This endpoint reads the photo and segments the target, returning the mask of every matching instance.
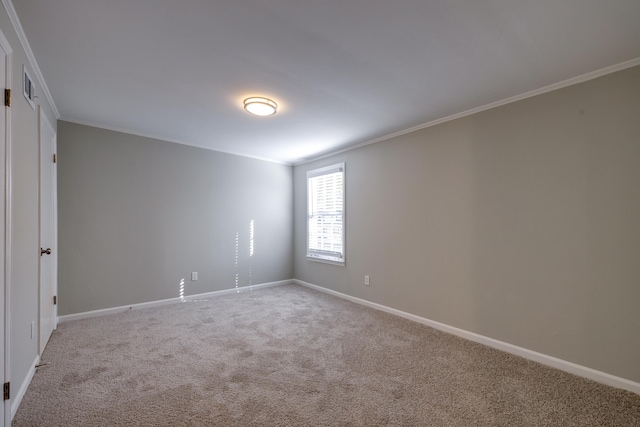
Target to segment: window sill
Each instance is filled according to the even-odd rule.
[[[309,261],[334,265],[341,266],[345,266],[345,261],[336,261],[328,259],[307,256],[306,259]]]

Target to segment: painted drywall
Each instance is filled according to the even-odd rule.
[[[63,315],[179,297],[183,288],[185,296],[292,278],[292,167],[61,121],[58,126],[59,286],[59,314]],[[198,272],[198,281],[191,281],[190,272]],[[250,228],[253,221],[253,242]]]
[[[294,168],[294,275],[298,279],[634,381],[640,382],[640,284],[640,66],[347,152]],[[346,267],[310,262],[305,257],[306,233],[306,170],[346,161]],[[364,275],[371,277],[371,285],[364,287]]]
[[[42,93],[42,82],[38,81],[4,7],[0,6],[0,28],[12,47],[11,62],[11,74],[12,104],[10,108],[11,180],[11,223],[12,245],[10,249],[12,275],[9,279],[10,309],[10,347],[8,351],[10,363],[9,378],[12,384],[12,398],[23,384],[37,356],[38,336],[31,337],[31,322],[38,323],[38,277],[39,255],[39,207],[38,202],[39,174],[38,116],[36,110],[28,104],[22,93],[22,72],[24,64],[36,85],[37,103],[55,129],[56,118]]]

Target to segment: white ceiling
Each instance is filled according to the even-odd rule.
[[[640,56],[640,0],[316,0],[12,0],[40,68],[63,120],[92,124],[206,148],[287,163],[294,163],[523,93]],[[242,108],[242,100],[254,94],[272,98],[280,105],[277,115],[265,118],[248,115]]]

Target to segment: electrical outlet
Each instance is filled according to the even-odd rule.
[[[192,272],[191,275],[191,281],[197,281],[198,279],[198,272]]]
[[[368,286],[370,285],[370,277],[367,275],[365,275],[364,282],[365,285]]]

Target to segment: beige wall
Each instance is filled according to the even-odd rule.
[[[185,279],[184,296],[234,288],[238,273],[238,287],[292,278],[292,167],[218,152],[60,121],[58,125],[59,289],[59,314],[62,315],[178,297],[181,279]],[[250,221],[254,222],[254,253],[250,256]],[[192,282],[189,276],[192,271],[199,272],[199,281]]]
[[[640,157],[640,66],[607,76],[296,167],[294,171],[295,228],[294,275],[298,279],[635,381],[640,383]],[[306,170],[346,161],[346,268],[305,260]],[[364,274],[371,275],[371,287],[363,286]]]
[[[12,222],[11,232],[13,245],[10,249],[12,259],[9,303],[11,311],[10,326],[10,379],[15,393],[23,383],[37,355],[37,334],[31,339],[31,322],[38,322],[39,207],[38,202],[39,176],[38,114],[27,102],[22,93],[22,71],[25,64],[37,88],[37,103],[41,105],[44,113],[55,130],[56,119],[42,92],[42,82],[38,81],[5,10],[3,5],[0,9],[0,29],[8,40],[13,51],[11,55],[12,67],[12,105],[10,109],[11,142],[12,206],[11,210]]]

